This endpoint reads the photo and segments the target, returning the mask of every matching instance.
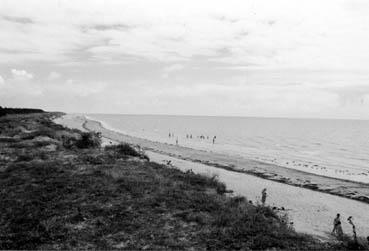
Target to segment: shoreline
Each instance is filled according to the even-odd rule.
[[[138,145],[144,149],[161,154],[180,159],[224,169],[229,171],[246,174],[288,185],[329,194],[358,201],[369,205],[369,185],[361,182],[330,177],[307,172],[260,161],[248,159],[243,159],[246,165],[254,165],[252,169],[238,166],[237,163],[229,163],[223,159],[232,158],[232,156],[199,150],[183,146],[178,146],[149,140],[128,135],[113,129],[104,127],[103,123],[87,117],[81,117],[85,120],[82,124],[82,129],[89,131],[109,131],[114,134],[118,134],[124,137],[133,139],[130,143]],[[207,159],[200,156],[197,158],[185,156],[180,151],[176,153],[165,151],[150,146],[146,146],[141,141],[150,142],[155,145],[161,145],[172,148],[179,148],[185,151],[198,152],[203,155],[207,155]],[[118,141],[113,135],[105,134],[102,136],[112,141]],[[210,155],[217,155],[222,157],[222,161],[213,161]],[[99,126],[97,127],[91,123],[95,123]],[[140,143],[136,143],[135,140],[140,141]]]
[[[234,129],[238,131],[230,130],[232,121],[224,120],[218,121],[222,126],[217,130],[217,118],[208,121],[204,118],[193,120],[181,117],[178,122],[174,117],[166,116],[139,116],[98,114],[86,114],[86,118],[98,121],[107,129],[138,138],[145,139],[155,142],[182,146],[205,151],[219,153],[233,157],[247,159],[291,169],[336,179],[357,182],[369,185],[369,170],[367,166],[368,159],[364,152],[365,142],[353,145],[353,141],[345,137],[337,135],[333,137],[325,138],[324,134],[319,134],[317,127],[312,125],[314,129],[305,137],[301,130],[310,131],[306,125],[284,121],[276,122],[276,131],[273,130],[273,120],[263,121],[257,119],[241,121],[242,127],[238,125]],[[207,139],[208,135],[218,135],[216,143],[212,144],[211,136]],[[330,124],[322,124],[322,130],[327,130]],[[287,129],[291,125],[291,136]],[[190,131],[194,135],[194,139],[190,137]],[[203,134],[207,135],[204,139],[200,136]],[[175,143],[177,137],[179,145]],[[172,136],[175,131],[177,136]],[[172,132],[170,137],[168,132]]]
[[[294,223],[296,231],[313,235],[324,241],[332,239],[330,234],[333,217],[339,212],[345,219],[349,216],[353,216],[357,227],[358,236],[366,236],[369,232],[369,226],[365,223],[369,222],[369,216],[365,212],[369,211],[369,204],[362,201],[349,198],[343,195],[338,196],[327,191],[318,191],[315,187],[309,188],[296,185],[292,185],[286,182],[279,181],[267,176],[262,172],[255,174],[255,169],[253,173],[248,173],[244,170],[239,170],[224,166],[220,163],[214,163],[200,159],[193,161],[194,158],[207,152],[192,151],[177,146],[160,144],[162,146],[170,150],[177,149],[177,152],[162,153],[158,150],[147,146],[154,143],[143,139],[137,139],[101,128],[101,124],[96,121],[89,121],[84,118],[79,117],[80,125],[85,127],[84,130],[95,131],[101,131],[103,137],[107,138],[107,144],[111,138],[116,142],[122,141],[134,145],[139,145],[142,149],[146,150],[150,158],[155,162],[162,164],[171,159],[172,167],[178,168],[182,170],[193,170],[197,173],[208,175],[218,175],[222,182],[235,193],[254,201],[260,201],[260,192],[264,187],[268,187],[268,194],[267,204],[273,207],[281,208],[284,207],[289,216]],[[343,225],[345,233],[350,233],[351,229],[350,225],[344,221]],[[190,154],[198,154],[190,158],[184,156],[186,151],[190,151]],[[353,189],[359,185],[350,183],[352,187],[347,189]],[[64,125],[71,125],[67,121],[63,121]],[[256,162],[248,162],[250,166]],[[327,178],[317,177],[323,180],[327,180]],[[340,180],[338,184],[343,184]]]

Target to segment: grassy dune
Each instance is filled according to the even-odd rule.
[[[258,205],[252,205],[243,197],[226,196],[226,187],[214,177],[205,177],[190,172],[184,173],[178,170],[151,162],[143,153],[128,145],[100,147],[99,135],[65,128],[50,121],[57,114],[8,115],[0,118],[0,249],[197,249],[326,249],[347,249],[349,242],[321,243],[311,237],[296,233],[289,225],[286,217],[277,215],[271,208]]]

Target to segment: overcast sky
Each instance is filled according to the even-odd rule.
[[[70,112],[108,113],[217,115],[244,116],[346,118],[369,119],[369,1],[363,0],[306,0],[262,0],[218,1],[214,0],[122,1],[64,1],[0,0],[0,106],[37,107],[46,109]]]

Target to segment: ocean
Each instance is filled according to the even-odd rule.
[[[123,115],[101,114],[87,114],[89,118],[100,121],[107,128],[132,136],[163,143],[176,144],[190,148],[225,154],[232,158],[232,156],[256,160],[319,175],[365,183],[369,184],[369,121],[357,120],[304,119],[270,118],[197,116],[147,115]],[[216,138],[213,144],[214,135]]]

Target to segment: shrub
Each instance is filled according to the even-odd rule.
[[[75,147],[83,149],[90,148],[97,148],[101,146],[101,133],[91,132],[82,132],[80,138],[68,137],[62,137],[64,147],[70,149]]]
[[[78,141],[77,139],[76,146],[79,148],[96,148],[101,146],[101,133],[91,132],[83,132],[81,135],[81,137]]]
[[[210,177],[195,173],[191,170],[186,171],[186,172],[184,177],[186,182],[192,185],[196,185],[200,187],[208,186],[209,187],[215,188],[218,194],[223,194],[227,191],[226,188],[225,184],[219,181],[217,175],[214,175]]]
[[[76,143],[78,139],[77,139],[73,137],[68,137],[62,136],[62,144],[65,148],[69,149],[73,149],[72,148],[76,147]]]
[[[115,153],[120,157],[124,157],[129,156],[137,157],[148,160],[150,159],[142,152],[137,151],[135,148],[130,145],[126,143],[121,143],[117,145],[110,145],[105,147],[105,150],[109,151],[113,151]]]
[[[16,161],[25,161],[27,162],[33,160],[34,158],[33,156],[24,154],[20,154],[22,155],[19,155]]]

